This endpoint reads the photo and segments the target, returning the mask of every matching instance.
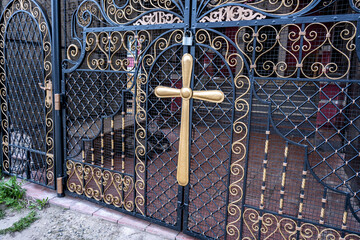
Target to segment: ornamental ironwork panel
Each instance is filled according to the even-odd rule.
[[[1,19],[0,47],[1,69],[1,89],[2,149],[2,169],[5,174],[12,174],[54,189],[54,161],[53,116],[52,83],[51,76],[52,72],[51,55],[51,39],[49,25],[47,21],[47,17],[41,7],[36,2],[25,0],[15,0],[8,3],[4,9]]]
[[[65,102],[64,118],[66,185],[68,193],[204,239],[360,239],[359,123],[359,76],[358,37],[359,1],[350,0],[326,1],[313,0],[303,1],[227,0],[187,1],[66,1],[64,9],[65,26],[63,71]],[[212,99],[221,93],[221,101],[209,101],[208,93],[213,93]]]

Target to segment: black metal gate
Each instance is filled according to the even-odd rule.
[[[54,188],[53,124],[52,109],[53,111],[52,89],[51,34],[46,15],[40,6],[34,1],[12,1],[5,6],[1,19],[0,48],[1,70],[1,78],[0,85],[1,91],[2,161],[2,171],[46,186]]]
[[[5,172],[22,176],[53,187],[56,174],[58,190],[65,177],[66,192],[203,239],[360,239],[360,121],[360,83],[359,38],[360,1],[356,0],[163,0],[108,0],[62,1],[62,20],[52,11],[55,30],[52,36],[56,47],[50,48],[50,31],[39,4],[29,0],[13,0],[5,7],[1,20],[0,58],[1,68],[2,165]],[[61,88],[62,96],[59,92],[59,53],[63,54]],[[61,23],[62,40],[58,34],[58,28]],[[52,71],[54,76],[54,88],[51,79]],[[55,124],[52,119],[53,104]]]

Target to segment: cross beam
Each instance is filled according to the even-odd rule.
[[[191,80],[193,65],[193,56],[187,53],[182,58],[182,76],[183,80],[181,89],[177,89],[168,87],[159,86],[155,88],[155,95],[160,98],[165,98],[182,97],[182,104],[180,133],[179,148],[177,170],[177,180],[180,186],[186,186],[189,181],[189,157],[190,135],[189,131],[190,127],[190,98],[216,103],[221,103],[224,99],[224,93],[218,90],[200,91],[193,91],[190,86],[191,86]]]

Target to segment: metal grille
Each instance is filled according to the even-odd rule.
[[[189,197],[191,201],[188,212],[189,216],[189,230],[199,232],[207,236],[222,238],[221,233],[226,231],[227,195],[231,157],[232,137],[233,133],[232,128],[232,123],[235,115],[233,106],[235,91],[232,82],[232,72],[229,66],[225,65],[222,58],[218,54],[218,52],[204,46],[200,46],[195,50],[198,54],[196,57],[195,69],[197,70],[194,81],[194,89],[199,90],[212,90],[217,89],[222,91],[225,95],[225,100],[220,104],[209,103],[201,101],[194,101],[193,105],[192,132],[192,160],[190,174],[190,180]]]
[[[81,138],[91,139],[99,135],[102,125],[101,116],[110,116],[120,111],[121,107],[122,91],[126,89],[127,84],[129,84],[129,76],[125,73],[120,74],[116,73],[77,71],[69,75],[67,83],[67,95],[71,101],[69,101],[67,107],[68,111],[67,118],[67,126],[69,134],[68,144],[67,148],[69,156],[75,156],[79,154],[82,148],[79,146]]]
[[[176,159],[178,155],[180,123],[180,100],[175,98],[164,101],[155,96],[154,91],[155,87],[160,85],[172,87],[182,85],[181,66],[181,58],[183,54],[183,50],[182,46],[173,46],[159,56],[158,59],[152,67],[149,78],[150,82],[148,88],[147,119],[146,129],[148,129],[146,141],[148,150],[147,155],[147,182],[146,180],[147,188],[147,211],[150,216],[173,225],[178,225],[177,211],[178,207],[178,187],[176,179]]]

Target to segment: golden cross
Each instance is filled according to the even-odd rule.
[[[224,99],[224,93],[218,90],[202,91],[194,91],[190,88],[191,82],[191,78],[193,66],[193,59],[192,55],[187,53],[182,58],[182,71],[183,85],[181,89],[177,89],[168,87],[159,86],[155,88],[155,95],[160,98],[165,98],[182,97],[182,104],[180,133],[179,148],[177,170],[177,180],[180,186],[186,186],[189,181],[189,151],[190,135],[189,131],[190,125],[190,98],[217,103],[221,103]]]

